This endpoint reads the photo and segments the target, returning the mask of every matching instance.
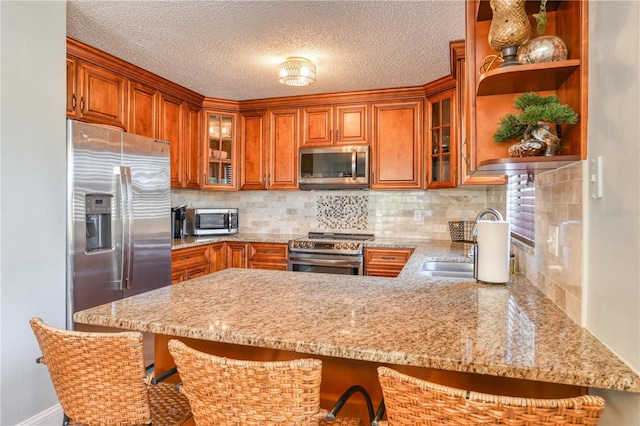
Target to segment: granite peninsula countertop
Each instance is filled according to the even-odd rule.
[[[640,393],[640,377],[587,330],[578,326],[524,277],[515,275],[507,285],[488,285],[465,279],[425,277],[417,271],[425,259],[443,259],[467,261],[468,245],[439,240],[412,240],[376,239],[369,246],[414,248],[414,253],[398,278],[365,277],[243,269],[227,269],[202,277],[79,312],[73,316],[77,322],[228,343],[375,362],[414,366]],[[237,237],[239,241],[287,242],[290,237],[255,239],[256,235]],[[196,240],[184,244],[199,245]],[[228,235],[219,241],[230,240]]]

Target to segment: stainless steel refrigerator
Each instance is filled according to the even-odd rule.
[[[90,124],[67,119],[68,189],[67,242],[67,328],[84,329],[81,324],[74,324],[72,319],[75,312],[168,285],[171,281],[171,234],[170,189],[170,147],[168,142],[130,134],[113,127]]]

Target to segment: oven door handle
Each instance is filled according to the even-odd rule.
[[[310,259],[297,259],[293,257],[290,257],[290,262],[293,263],[308,265],[327,266],[340,266],[357,267],[361,265],[363,261],[357,261],[345,259],[320,259],[316,258]]]

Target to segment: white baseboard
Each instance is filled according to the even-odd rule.
[[[17,426],[58,426],[62,425],[63,419],[64,414],[60,404],[57,404],[23,422],[18,424]]]

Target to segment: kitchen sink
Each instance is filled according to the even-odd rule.
[[[430,261],[425,261],[422,265],[420,271],[422,275],[437,277],[472,278],[474,277],[474,267],[473,263],[465,262],[439,261],[432,260]]]

